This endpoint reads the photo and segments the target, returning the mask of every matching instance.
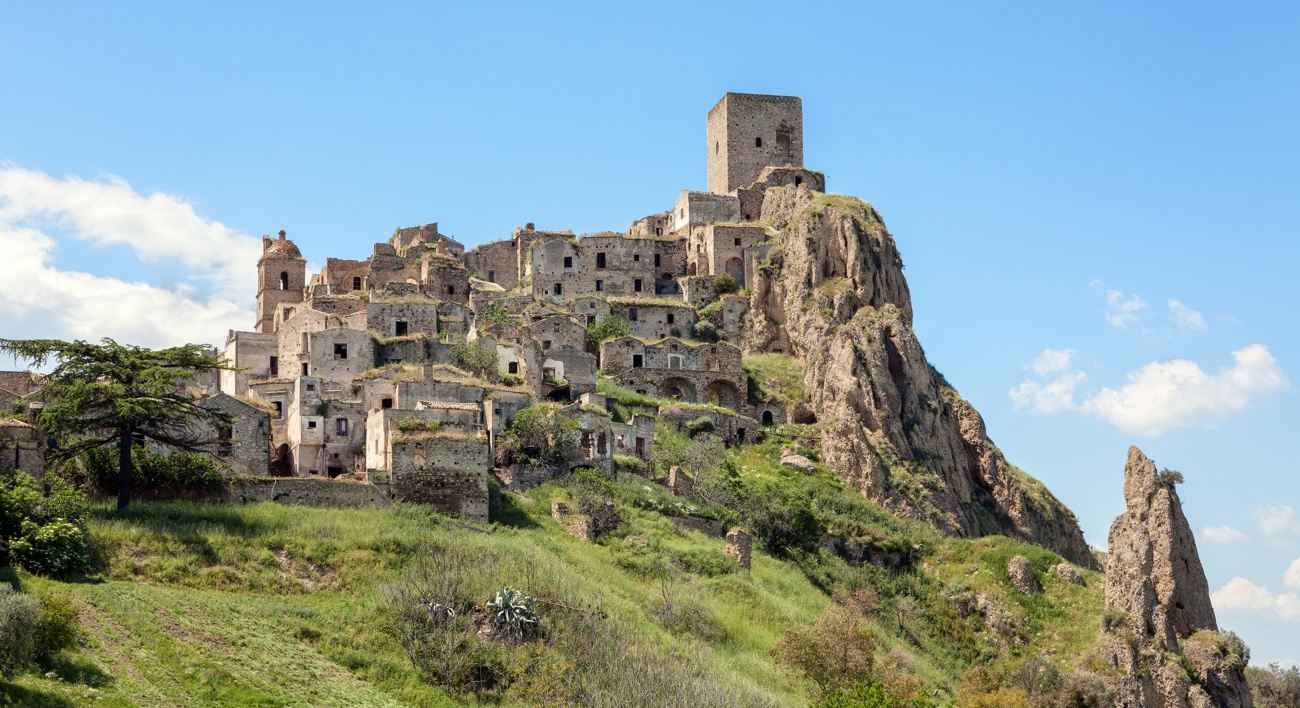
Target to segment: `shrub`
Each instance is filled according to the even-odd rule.
[[[40,600],[32,596],[16,592],[7,583],[0,583],[0,676],[7,678],[29,665],[33,656],[33,646],[38,624]]]
[[[523,375],[517,374],[510,374],[509,373],[501,375],[501,382],[507,386],[520,386],[525,383],[525,379]]]
[[[695,339],[705,342],[717,342],[720,337],[718,329],[712,322],[706,320],[695,323],[694,332]]]
[[[737,288],[737,284],[733,276],[728,273],[722,273],[714,277],[714,292],[720,295],[735,292]]]
[[[1245,674],[1258,708],[1289,708],[1300,705],[1300,670],[1294,665],[1285,670],[1275,661],[1264,668],[1248,667]]]
[[[817,685],[820,698],[830,698],[838,691],[872,679],[875,643],[870,630],[861,616],[849,609],[833,603],[820,613],[812,626],[801,626],[788,629],[770,651],[775,661],[796,670]]]
[[[1157,474],[1156,481],[1157,486],[1172,490],[1176,485],[1184,483],[1184,478],[1181,472],[1167,468],[1164,468]]]
[[[40,595],[40,610],[34,637],[34,654],[37,659],[51,658],[60,651],[73,647],[76,643],[80,633],[79,614],[76,606],[68,594],[60,592],[51,592]]]
[[[589,353],[597,354],[601,342],[610,339],[625,336],[631,333],[631,328],[629,323],[620,317],[613,315],[607,315],[588,325],[586,329],[586,346]]]
[[[42,526],[30,521],[25,524],[23,537],[11,543],[11,555],[14,561],[33,573],[55,577],[62,577],[85,569],[89,562],[89,555],[84,531],[78,526],[62,519],[56,519]]]
[[[820,702],[815,704],[816,708],[927,708],[935,705],[932,701],[922,698],[905,699],[890,693],[882,683],[873,681],[868,683],[857,683],[850,689],[843,689]]]
[[[711,433],[715,428],[714,420],[709,416],[703,415],[689,422],[686,427],[687,432],[693,437],[701,433]]]
[[[519,411],[509,429],[502,433],[498,439],[499,447],[507,459],[527,464],[542,465],[556,464],[572,459],[577,453],[581,425],[578,420],[561,415],[559,405],[552,403],[538,403]]]
[[[485,377],[496,370],[498,359],[498,352],[495,345],[487,343],[476,345],[471,345],[459,342],[454,349],[453,357],[458,366],[467,370],[480,377]]]
[[[163,489],[218,489],[224,484],[220,470],[211,457],[201,453],[179,452],[163,455],[155,453],[147,447],[140,445],[133,448],[132,488],[141,491]],[[110,446],[89,451],[82,457],[87,482],[102,491],[116,491],[118,484],[119,466],[117,449]]]

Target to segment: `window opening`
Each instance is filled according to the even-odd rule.
[[[606,268],[606,254],[602,252],[598,252],[596,255],[596,268],[601,269]]]
[[[347,360],[347,345],[345,344],[336,343],[334,346],[334,359],[339,360]]]
[[[269,366],[269,373],[271,377],[277,377],[279,373],[278,360],[278,356],[271,356]]]
[[[604,289],[604,285],[603,280],[599,279],[595,281],[595,290],[598,292],[602,292]]]
[[[344,436],[348,435],[348,418],[340,418],[336,420],[336,431],[338,435]]]
[[[353,277],[353,290],[360,290],[362,283],[362,279],[359,277]]]
[[[755,140],[755,147],[761,148],[762,146],[762,141],[761,137],[756,137]]]
[[[408,322],[404,321],[397,321],[395,324],[395,336],[407,336],[409,329]]]
[[[381,401],[381,409],[393,409],[393,398],[382,398]]]
[[[644,360],[642,355],[638,354],[633,356],[633,368],[642,368]]]
[[[638,292],[642,292],[642,279],[634,279],[634,291]]]
[[[318,426],[317,425],[316,421],[308,421],[307,425],[308,429],[314,429]]]
[[[518,362],[511,361],[507,365],[507,370],[509,374],[518,374],[519,367]]]
[[[279,290],[289,290],[288,282],[289,280],[287,272],[281,272],[279,279]]]
[[[553,293],[556,295],[562,295],[563,291],[562,284],[556,283],[553,288]]]
[[[302,376],[309,376],[309,362],[302,362]]]

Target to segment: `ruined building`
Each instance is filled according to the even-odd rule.
[[[433,223],[399,229],[362,259],[327,258],[321,272],[308,275],[302,253],[283,231],[263,240],[254,331],[228,333],[224,357],[238,368],[221,376],[220,391],[269,416],[268,470],[271,474],[355,480],[468,519],[485,520],[488,475],[515,489],[536,484],[563,469],[519,465],[497,443],[519,412],[540,401],[554,401],[582,426],[577,464],[611,470],[615,456],[648,457],[656,418],[710,428],[731,444],[754,440],[787,423],[811,424],[825,463],[863,494],[902,515],[926,520],[949,534],[972,536],[994,530],[1038,543],[1088,567],[1096,567],[1072,514],[1054,499],[1027,494],[985,433],[980,415],[932,370],[912,332],[910,298],[896,246],[876,211],[863,201],[826,194],[825,176],[803,165],[802,105],[799,98],[728,93],[709,111],[705,125],[707,191],[682,190],[668,208],[634,220],[625,231],[582,235],[525,224],[507,237],[468,249]],[[746,373],[745,362],[754,355],[782,356],[804,385],[780,393]],[[587,329],[612,316],[628,323],[629,335],[588,343]],[[626,408],[597,391],[606,391],[657,403]]]

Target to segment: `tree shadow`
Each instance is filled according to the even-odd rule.
[[[22,583],[16,569],[11,566],[0,567],[0,582],[8,583],[12,587],[15,592],[22,592]]]
[[[127,522],[157,533],[175,536],[202,536],[197,530],[199,526],[217,526],[230,535],[248,538],[263,536],[275,530],[283,528],[284,524],[250,519],[236,508],[183,502],[147,502],[135,504],[123,510],[110,507],[99,507],[93,512],[96,517],[106,521],[118,521]]]
[[[517,495],[505,491],[494,485],[490,492],[490,500],[489,509],[491,522],[518,529],[534,529],[542,527],[528,515],[520,505],[520,500]]]
[[[27,687],[14,685],[0,680],[0,701],[7,705],[12,705],[39,708],[70,708],[75,705],[72,701],[58,695]]]
[[[39,664],[41,671],[46,674],[52,673],[60,680],[66,683],[96,688],[101,688],[114,682],[115,678],[84,657],[70,657],[61,654],[53,658],[41,660]]]

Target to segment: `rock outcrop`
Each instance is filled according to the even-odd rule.
[[[789,352],[803,361],[810,406],[824,431],[822,461],[870,499],[902,515],[928,521],[947,534],[968,537],[1000,532],[1045,547],[1086,568],[1098,567],[1071,512],[1037,482],[1009,464],[988,437],[981,416],[929,364],[911,328],[912,310],[901,258],[878,213],[869,204],[847,197],[810,193],[805,187],[769,188],[763,202],[762,217],[782,232],[756,276],[745,324],[746,350]]]
[[[1031,595],[1041,592],[1041,587],[1027,558],[1021,555],[1016,555],[1008,562],[1008,575],[1013,585],[1023,593]]]
[[[1116,672],[1111,681],[1120,708],[1174,708],[1193,707],[1246,708],[1252,704],[1244,673],[1244,651],[1232,647],[1232,639],[1219,635],[1207,583],[1194,540],[1175,488],[1175,474],[1158,474],[1154,463],[1133,446],[1128,451],[1124,488],[1127,509],[1111,524],[1106,579],[1103,657]]]

